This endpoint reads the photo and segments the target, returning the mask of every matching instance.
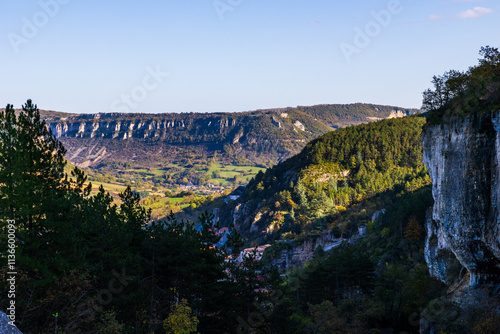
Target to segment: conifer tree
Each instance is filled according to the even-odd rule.
[[[0,163],[0,181],[3,197],[0,207],[4,213],[9,210],[9,215],[17,221],[19,227],[25,228],[31,234],[44,233],[47,229],[43,224],[46,206],[61,188],[65,164],[64,155],[66,151],[63,146],[52,134],[45,121],[41,119],[37,106],[28,100],[17,118],[12,106],[8,105],[5,112],[0,114],[0,124],[2,143],[0,147],[0,155],[3,159]]]

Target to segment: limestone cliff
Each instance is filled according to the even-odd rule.
[[[473,115],[463,118],[457,118],[443,124],[426,126],[422,135],[423,157],[433,183],[434,205],[432,215],[432,219],[428,219],[427,228],[426,257],[432,275],[449,284],[453,280],[449,275],[449,268],[452,264],[451,251],[462,266],[466,268],[470,277],[469,286],[479,286],[491,283],[500,283],[500,213],[498,205],[500,201],[500,113],[487,115]]]
[[[318,136],[332,129],[310,116],[291,110],[286,118],[280,117],[281,112],[270,110],[236,113],[184,113],[144,114],[108,113],[75,115],[42,111],[41,113],[52,133],[64,144],[68,151],[68,160],[81,167],[94,167],[104,162],[135,162],[146,167],[154,156],[159,164],[167,164],[179,149],[183,151],[196,152],[199,156],[216,151],[222,152],[233,158],[238,157],[256,164],[268,163],[270,161],[279,161],[296,153],[309,141]]]
[[[272,247],[275,247],[274,254],[268,254],[268,260],[272,265],[281,270],[288,270],[305,264],[312,260],[315,252],[319,248],[327,251],[340,246],[345,239],[337,238],[330,232],[326,232],[318,235],[313,236],[301,241],[288,240],[290,241],[283,241]]]
[[[141,114],[124,114],[108,113],[106,114],[92,114],[53,119],[49,118],[47,120],[48,125],[57,138],[73,137],[76,138],[109,138],[118,139],[139,138],[153,138],[158,137],[165,138],[169,132],[175,132],[177,128],[194,127],[204,127],[208,133],[223,133],[225,128],[234,127],[236,124],[236,119],[229,117],[218,117],[219,115],[205,119],[193,119],[193,117],[186,117],[180,114],[149,115]]]

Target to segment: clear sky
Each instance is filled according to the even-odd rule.
[[[432,76],[453,69],[464,70],[477,62],[480,46],[500,46],[500,2],[496,0],[178,0],[72,0],[10,1],[2,0],[0,6],[0,106],[12,103],[18,108],[30,97],[40,108],[71,112],[86,113],[117,111],[141,112],[238,111],[304,105],[363,102],[408,107],[421,107],[421,92],[429,87]]]

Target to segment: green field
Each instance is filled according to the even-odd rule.
[[[224,166],[220,164],[213,164],[208,171],[207,174],[211,174],[214,172],[218,174],[217,178],[212,179],[212,182],[216,181],[222,186],[229,186],[234,183],[234,178],[239,176],[239,181],[245,183],[245,184],[252,178],[260,171],[265,171],[265,168],[250,166],[244,166],[228,165]]]
[[[92,191],[97,191],[102,184],[103,188],[111,193],[117,193],[117,194],[124,191],[126,188],[126,186],[125,185],[109,183],[97,182],[93,181],[92,184]]]
[[[158,218],[168,214],[169,210],[180,210],[198,201],[205,196],[222,196],[220,188],[212,188],[208,185],[213,185],[224,188],[226,193],[239,186],[247,184],[260,170],[264,172],[265,168],[250,166],[224,165],[219,163],[204,164],[195,164],[188,168],[184,168],[177,164],[171,164],[154,168],[134,167],[129,165],[125,168],[109,168],[105,170],[85,170],[89,181],[93,185],[91,194],[96,194],[101,185],[115,200],[116,205],[120,203],[119,194],[125,190],[128,184],[135,191],[141,194],[143,205],[153,210],[153,217]],[[65,169],[68,174],[72,171],[73,167],[69,162]],[[172,192],[172,196],[167,197],[165,192]],[[189,188],[184,188],[188,184],[195,184]],[[177,197],[182,191],[184,196]],[[201,183],[196,179],[204,179]]]

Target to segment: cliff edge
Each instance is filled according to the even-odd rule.
[[[427,224],[426,257],[432,275],[449,285],[453,279],[449,277],[449,270],[452,265],[453,256],[449,256],[451,251],[463,267],[467,269],[470,277],[469,286],[477,286],[500,283],[500,212],[498,206],[500,202],[500,112],[484,115],[474,115],[454,119],[444,124],[426,126],[422,135],[423,158],[433,183],[434,205],[432,215]]]

